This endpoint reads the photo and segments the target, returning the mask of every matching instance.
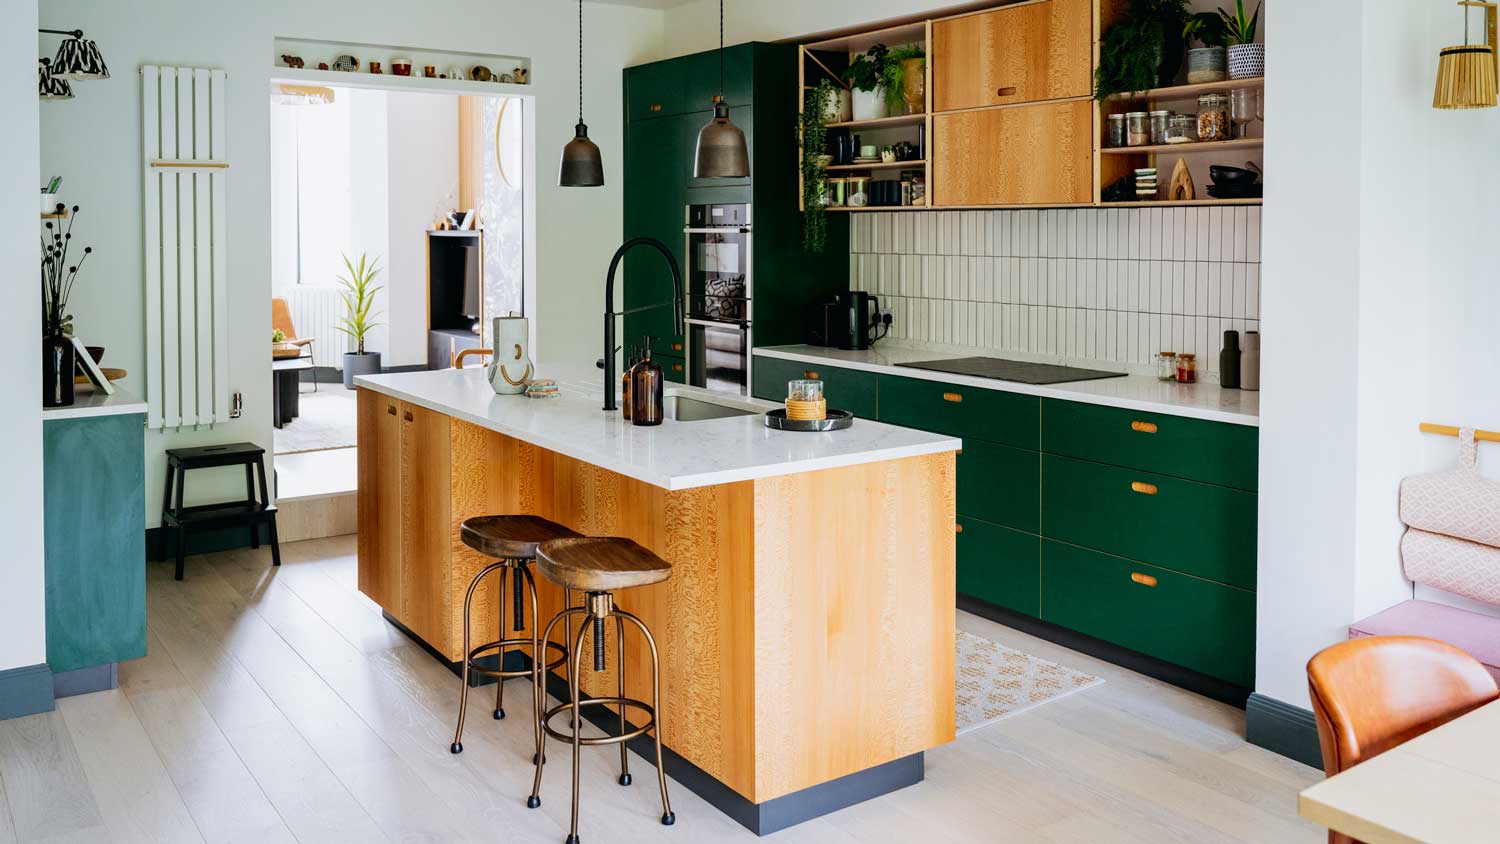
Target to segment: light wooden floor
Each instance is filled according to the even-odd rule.
[[[148,574],[149,656],[120,667],[121,690],[63,699],[55,712],[0,723],[0,842],[231,842],[443,841],[561,842],[567,830],[569,767],[566,761],[547,766],[541,810],[525,809],[531,774],[531,733],[524,717],[491,721],[481,692],[458,757],[448,754],[459,680],[383,621],[376,607],[356,592],[353,536],[286,544],[282,569],[270,570],[268,552],[248,550],[189,558],[187,581],[175,583],[166,564],[151,564]],[[1243,713],[961,612],[961,628],[1106,678],[1105,684],[972,733],[928,754],[926,782],[768,837],[768,842],[876,842],[1319,842],[1324,833],[1296,819],[1296,791],[1320,778],[1318,772],[1243,742]],[[672,793],[678,824],[662,828],[650,765],[632,756],[635,786],[617,787],[612,751],[586,748],[581,836],[585,842],[749,842],[755,837],[679,786]],[[527,688],[517,681],[507,688],[517,715]]]

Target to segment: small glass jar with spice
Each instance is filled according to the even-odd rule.
[[[1127,130],[1127,146],[1142,146],[1149,145],[1150,139],[1149,114],[1143,112],[1130,112],[1126,114]]]
[[[1200,96],[1198,100],[1198,140],[1205,142],[1228,140],[1230,136],[1229,97],[1222,93],[1208,93]]]
[[[1156,358],[1154,371],[1157,378],[1162,381],[1176,381],[1177,377],[1176,360],[1177,356],[1175,352],[1169,351],[1160,351]]]
[[[1108,131],[1105,145],[1112,148],[1123,147],[1127,145],[1126,128],[1126,115],[1122,113],[1108,115],[1107,119]]]
[[[1176,382],[1181,383],[1197,383],[1197,372],[1196,355],[1191,353],[1178,353],[1176,360]]]
[[[1165,143],[1170,144],[1190,143],[1198,140],[1196,116],[1191,114],[1173,114],[1169,119]]]
[[[1171,112],[1166,110],[1156,110],[1149,113],[1149,127],[1151,143],[1155,145],[1166,144],[1168,129]]]

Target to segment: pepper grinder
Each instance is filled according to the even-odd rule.
[[[1254,331],[1247,331],[1245,335],[1245,346],[1241,360],[1240,375],[1240,388],[1244,390],[1258,391],[1260,389],[1261,339],[1259,333]]]
[[[1235,330],[1225,330],[1223,337],[1223,345],[1219,359],[1220,386],[1227,389],[1239,388],[1241,381],[1242,354],[1239,345],[1239,333]]]
[[[643,350],[643,357],[632,370],[631,403],[632,407],[631,418],[632,424],[638,426],[651,426],[660,425],[664,419],[664,374],[661,366],[652,360],[649,346]]]

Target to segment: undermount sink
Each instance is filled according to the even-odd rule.
[[[753,415],[762,412],[756,409],[676,394],[669,392],[664,397],[666,418],[677,422],[690,422]]]

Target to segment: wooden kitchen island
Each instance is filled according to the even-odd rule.
[[[662,733],[669,774],[757,833],[765,834],[922,779],[922,752],[954,738],[955,439],[862,420],[844,432],[797,434],[767,430],[759,414],[639,427],[601,410],[598,395],[564,387],[565,398],[545,401],[493,394],[479,370],[450,370],[358,378],[359,588],[393,620],[451,665],[462,656],[462,597],[473,575],[489,561],[460,542],[459,523],[471,515],[535,513],[588,535],[630,537],[673,564],[670,580],[618,594],[619,603],[649,624],[659,643],[662,672]],[[650,699],[649,653],[634,632],[627,637],[626,695]],[[474,641],[494,638],[497,595],[490,588],[475,598]],[[610,671],[593,672],[584,653],[583,693],[613,695],[614,628],[610,628]],[[543,623],[562,606],[562,592],[538,576]],[[772,406],[739,399],[747,409]]]

